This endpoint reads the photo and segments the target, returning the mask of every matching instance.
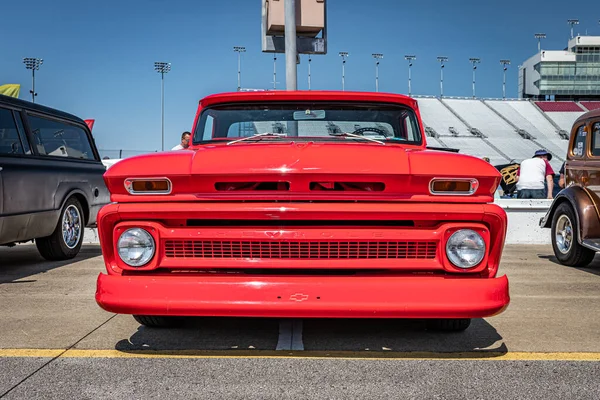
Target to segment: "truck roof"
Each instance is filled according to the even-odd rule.
[[[199,101],[201,107],[224,103],[247,102],[295,101],[341,101],[364,102],[373,102],[392,103],[404,105],[414,108],[418,108],[416,100],[407,96],[398,94],[377,92],[328,91],[286,91],[269,90],[267,91],[243,92],[229,92],[210,95]]]

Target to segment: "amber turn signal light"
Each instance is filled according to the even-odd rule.
[[[125,187],[127,191],[131,194],[167,194],[171,193],[171,183],[169,179],[165,178],[160,178],[156,179],[150,178],[143,178],[139,179],[125,179]]]
[[[436,195],[440,195],[444,194],[451,195],[470,195],[474,193],[477,189],[479,185],[478,181],[475,179],[433,179],[430,183],[430,193]]]

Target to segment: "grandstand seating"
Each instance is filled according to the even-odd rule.
[[[467,126],[465,125],[449,110],[436,98],[419,98],[418,101],[421,116],[426,125],[434,129],[438,135],[452,135],[449,129],[452,126],[457,135],[462,136],[472,136]]]
[[[542,111],[547,112],[578,112],[583,111],[576,102],[568,101],[560,101],[556,102],[548,101],[540,101],[535,103]]]
[[[549,112],[545,114],[550,117],[560,128],[570,133],[572,126],[576,119],[584,113],[584,110],[579,112]]]
[[[586,109],[591,111],[592,110],[600,109],[600,101],[583,101],[579,103],[584,106]]]

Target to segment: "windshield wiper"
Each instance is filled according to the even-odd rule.
[[[288,137],[284,134],[282,133],[264,132],[266,133],[261,133],[246,137],[228,142],[227,145],[230,145],[239,142],[251,140],[256,139],[260,140],[263,138],[277,138]]]
[[[383,141],[367,137],[364,136],[346,132],[338,132],[334,133],[329,133],[330,136],[345,137],[350,137],[375,142],[384,145],[386,144]]]

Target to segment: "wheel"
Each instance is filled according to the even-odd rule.
[[[561,264],[574,267],[583,267],[589,264],[593,259],[595,255],[594,251],[580,245],[577,239],[578,226],[574,210],[571,205],[565,202],[560,204],[553,215],[551,231],[554,254]]]
[[[428,321],[428,328],[434,330],[450,332],[458,332],[466,330],[471,324],[471,319],[436,319]]]
[[[44,258],[51,261],[72,259],[79,253],[82,243],[85,224],[83,217],[83,211],[80,203],[76,198],[72,197],[67,200],[62,210],[56,227],[53,233],[49,236],[36,239],[36,245],[39,252]]]
[[[175,327],[181,325],[184,319],[180,317],[154,316],[142,315],[133,315],[135,320],[142,325],[149,327],[164,328]]]

